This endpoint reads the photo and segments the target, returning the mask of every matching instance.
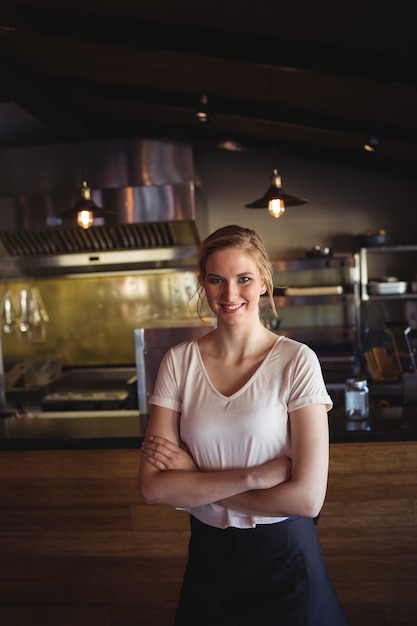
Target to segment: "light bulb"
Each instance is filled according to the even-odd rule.
[[[285,205],[283,200],[279,198],[274,198],[276,199],[271,199],[268,204],[268,210],[269,214],[275,218],[278,218],[282,216],[282,215],[285,211]]]
[[[81,210],[77,213],[77,224],[81,227],[85,229],[87,229],[91,227],[93,223],[94,218],[93,217],[93,212],[85,209]]]
[[[373,152],[378,148],[379,144],[379,138],[375,136],[370,136],[367,142],[363,145],[364,150],[369,152]]]

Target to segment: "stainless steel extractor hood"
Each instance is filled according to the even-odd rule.
[[[96,226],[86,231],[74,228],[61,228],[39,231],[0,232],[0,240],[3,254],[0,258],[1,264],[0,276],[4,278],[55,275],[65,273],[79,273],[131,269],[153,269],[173,267],[193,266],[195,262],[196,247],[198,242],[198,233],[194,220],[124,224],[110,226]]]
[[[60,218],[60,214],[75,204],[79,190],[62,191],[62,175],[50,175],[49,190],[25,194],[25,187],[33,189],[34,174],[20,181],[23,192],[7,198],[9,221],[5,228],[0,220],[0,276],[4,278],[20,276],[36,276],[129,269],[140,269],[193,266],[199,239],[195,221],[194,176],[192,152],[190,147],[149,141],[129,140],[89,144],[89,184],[93,200],[112,214],[110,222],[102,223],[97,220],[90,229],[85,230]],[[57,147],[35,153],[27,150],[13,160],[21,167],[14,175],[17,180],[23,170],[39,167],[41,172],[47,168],[67,167],[69,146],[64,150]],[[18,180],[14,184],[16,191],[19,185]]]

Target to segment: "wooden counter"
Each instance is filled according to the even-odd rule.
[[[62,449],[58,450],[2,450],[0,459],[0,624],[18,626],[171,626],[186,559],[188,536],[188,514],[164,507],[144,505],[138,496],[137,481],[140,453],[138,449]],[[328,493],[318,530],[330,573],[352,626],[414,626],[417,622],[417,441],[332,444]]]

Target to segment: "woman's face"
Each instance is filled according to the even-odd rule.
[[[232,248],[212,253],[207,259],[204,286],[209,307],[217,317],[231,324],[239,323],[254,316],[259,320],[259,298],[266,290],[266,283],[262,278],[256,263],[252,256],[242,250]]]

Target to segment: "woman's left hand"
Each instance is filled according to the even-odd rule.
[[[151,464],[162,471],[171,470],[198,471],[198,468],[189,452],[183,448],[162,437],[151,435],[143,441],[142,452],[145,459]]]

